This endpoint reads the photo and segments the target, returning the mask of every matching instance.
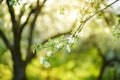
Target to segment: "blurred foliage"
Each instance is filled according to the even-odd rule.
[[[11,58],[10,52],[6,50],[7,51],[2,52],[5,54],[0,55],[0,80],[11,80],[12,78],[12,66],[13,64]],[[6,77],[5,78],[5,76],[6,76]]]
[[[78,79],[87,80],[96,80],[98,75],[99,75],[100,61],[101,61],[99,57],[98,55],[97,57],[97,51],[95,49],[91,49],[91,50],[88,51],[90,52],[78,53],[65,53],[62,51],[59,52],[57,56],[51,58],[50,63],[51,63],[51,67],[47,68],[46,68],[42,65],[37,64],[39,63],[39,59],[37,59],[33,60],[31,64],[27,67],[28,75],[29,80],[80,80]],[[36,68],[32,69],[33,67],[37,67]],[[70,57],[67,57],[68,56]],[[32,74],[33,73],[35,74]]]
[[[0,38],[0,55],[1,57],[3,53],[7,50],[4,44]]]

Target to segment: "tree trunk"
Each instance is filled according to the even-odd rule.
[[[26,75],[26,67],[27,65],[25,63],[22,59],[20,55],[18,54],[20,54],[18,49],[17,49],[13,51],[12,54],[12,59],[14,64],[13,65],[13,80],[27,80]],[[17,52],[17,50],[18,50],[18,51]]]
[[[26,70],[26,66],[25,65],[21,65],[18,63],[19,64],[14,64],[13,69],[14,67],[14,71],[13,80],[27,80],[25,70],[26,72],[25,68]]]

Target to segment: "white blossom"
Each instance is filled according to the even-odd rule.
[[[47,56],[51,56],[52,55],[52,51],[48,51],[47,54]]]
[[[59,43],[56,47],[58,50],[62,45],[62,43]]]
[[[71,36],[66,39],[68,39],[68,43],[74,43],[74,37]]]
[[[45,59],[44,58],[42,55],[40,58],[40,64],[43,64]]]
[[[44,63],[45,67],[50,67],[51,66],[49,62],[45,61]]]
[[[67,44],[66,49],[68,52],[71,52],[70,46],[68,45]]]

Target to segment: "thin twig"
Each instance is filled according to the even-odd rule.
[[[86,23],[88,21],[96,15],[103,11],[118,1],[120,0],[117,0],[109,4],[104,8],[98,11],[92,15],[80,24],[78,28],[75,32],[74,34],[73,32],[73,36],[75,36],[75,34],[79,31],[80,32],[81,31],[83,27]]]

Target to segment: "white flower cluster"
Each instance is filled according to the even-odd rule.
[[[62,45],[62,43],[58,43],[60,44],[56,45],[56,48],[59,49]]]
[[[67,38],[69,44],[75,43],[74,42],[74,37],[71,36]]]
[[[54,47],[53,45],[52,48],[53,50],[50,50],[47,52],[45,57],[41,56],[40,59],[40,64],[42,64],[46,67],[50,67],[50,64],[46,58],[46,56],[49,60],[50,55],[51,57],[54,52],[55,51],[55,52],[59,50],[61,48],[65,46],[67,51],[67,52],[71,52],[71,48],[70,47],[74,42],[75,40],[73,36],[69,36],[66,40],[65,38],[65,42],[64,44],[61,40],[56,43]],[[56,50],[54,50],[54,49],[55,49]]]
[[[43,64],[45,59],[43,59],[45,58],[41,56],[40,59],[40,64]]]
[[[48,51],[47,54],[47,56],[51,56],[52,55],[52,51]]]
[[[69,52],[71,52],[70,46],[68,45],[66,45],[66,50]]]
[[[47,67],[50,67],[50,63],[47,61],[45,59],[42,55],[40,58],[40,64],[44,64],[46,68]]]
[[[50,63],[47,61],[44,62],[45,67],[50,67]]]

